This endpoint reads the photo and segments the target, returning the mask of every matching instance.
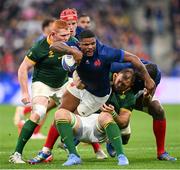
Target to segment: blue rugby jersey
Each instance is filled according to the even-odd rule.
[[[132,63],[127,62],[125,63],[113,62],[111,65],[111,72],[118,72],[124,69],[129,68],[133,68],[133,67]],[[158,67],[157,65],[157,74],[155,79],[154,79],[156,86],[160,83],[161,77],[161,72],[159,68]],[[141,62],[144,64],[155,64],[151,62],[146,60],[141,59]]]
[[[81,27],[77,26],[76,31],[76,35],[75,36],[78,40],[79,38],[79,36],[82,31],[83,31],[85,30]]]
[[[131,63],[127,62],[128,63],[123,63],[113,62],[111,65],[111,72],[118,72],[126,68],[133,68],[133,65]],[[139,90],[143,90],[144,88],[144,83],[143,81],[139,79],[135,79],[134,86],[133,85],[133,90],[136,94]],[[157,74],[155,78],[156,79],[153,79],[156,85],[157,87],[159,83],[160,83],[161,77],[161,72],[159,68],[158,67],[157,65]],[[141,62],[144,64],[155,64],[151,62],[146,60],[141,59]]]
[[[111,64],[113,62],[123,62],[124,58],[124,51],[120,49],[116,49],[105,45],[101,43],[97,40],[96,43],[96,51],[95,51],[93,56],[89,57],[84,55],[79,66],[76,69],[80,78],[85,85],[85,89],[94,95],[100,97],[102,97],[110,93],[110,83],[109,76]]]

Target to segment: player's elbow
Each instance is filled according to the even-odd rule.
[[[129,62],[133,63],[140,62],[139,56],[138,58],[136,55],[135,55],[131,53],[125,52],[124,59],[125,62]]]

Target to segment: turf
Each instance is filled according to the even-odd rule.
[[[180,105],[165,105],[164,107],[166,112],[167,122],[166,148],[169,153],[179,159],[175,162],[170,162],[160,161],[156,159],[156,152],[155,141],[152,130],[152,122],[151,117],[144,113],[134,111],[132,115],[131,123],[132,129],[132,135],[129,144],[124,147],[127,156],[131,165],[124,167],[117,166],[117,162],[116,158],[109,158],[105,160],[98,160],[96,159],[91,146],[86,144],[81,144],[77,147],[83,161],[82,165],[67,167],[70,169],[129,169],[180,169],[180,128],[179,124],[180,120]],[[13,124],[13,119],[15,107],[8,105],[1,105],[0,108],[0,168],[3,169],[68,169],[60,165],[67,159],[67,154],[63,151],[57,148],[57,143],[54,147],[53,153],[54,157],[53,162],[47,164],[31,165],[25,164],[21,165],[11,164],[8,161],[9,156],[14,150],[17,138],[17,128]],[[36,155],[39,150],[41,149],[44,142],[43,140],[30,140],[27,144],[25,148],[23,153],[23,157],[25,160],[31,158]],[[53,119],[53,115],[54,111],[52,111],[42,129],[43,133],[46,135],[50,124]],[[105,150],[104,144],[102,145],[104,149]]]

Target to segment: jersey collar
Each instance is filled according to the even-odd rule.
[[[48,37],[47,35],[47,43],[50,45],[53,43],[50,39],[49,35]]]

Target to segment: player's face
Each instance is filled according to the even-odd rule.
[[[89,29],[90,27],[90,23],[91,25],[90,21],[90,17],[87,16],[79,18],[78,22],[78,26],[79,26],[85,29]]]
[[[114,90],[120,93],[121,93],[129,89],[129,87],[130,89],[133,83],[132,82],[133,77],[133,73],[129,72],[124,73],[118,72],[120,73],[115,73],[115,75],[113,79],[113,84]]]
[[[96,49],[96,38],[94,37],[90,38],[83,38],[80,42],[80,46],[81,50],[83,53],[85,55],[89,57],[92,57]]]
[[[75,20],[70,20],[68,21],[67,21],[70,31],[71,36],[75,36],[76,32],[77,25],[77,21]]]
[[[69,39],[71,35],[70,34],[70,30],[68,29],[59,29],[55,34],[54,38],[55,36],[55,41],[60,41],[67,42]]]

